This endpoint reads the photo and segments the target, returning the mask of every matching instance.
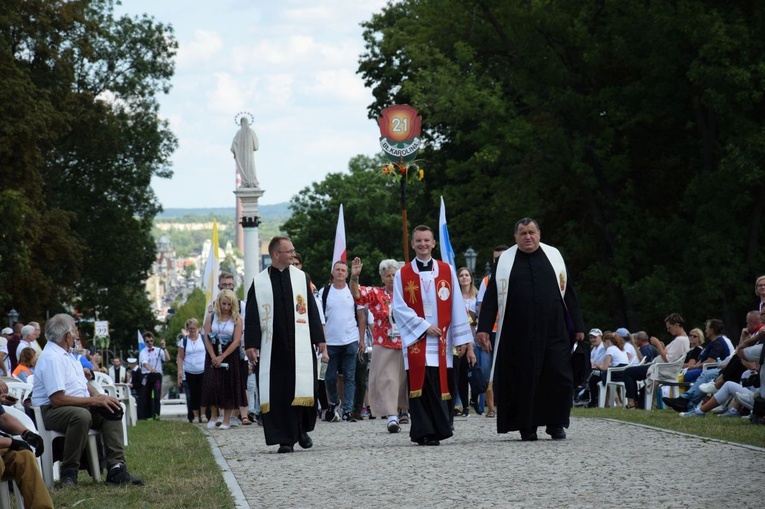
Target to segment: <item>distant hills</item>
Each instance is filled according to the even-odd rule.
[[[155,217],[160,220],[167,219],[175,219],[187,216],[204,217],[202,218],[212,217],[235,216],[235,207],[219,207],[217,208],[167,208]],[[289,208],[289,201],[277,204],[269,205],[259,205],[259,210],[262,220],[269,218],[278,218],[285,217],[285,221],[291,216],[291,212]]]
[[[213,207],[211,208],[168,208],[156,216],[154,221],[153,236],[158,240],[163,234],[168,238],[180,257],[185,257],[199,254],[205,240],[210,239],[212,234],[212,220],[216,219],[219,226],[219,241],[222,248],[230,240],[235,247],[235,232],[234,228],[238,221],[235,207]],[[261,221],[259,228],[260,239],[267,239],[282,233],[281,226],[292,216],[288,201],[277,204],[259,206]],[[156,226],[162,224],[162,229]]]

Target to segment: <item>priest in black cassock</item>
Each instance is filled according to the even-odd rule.
[[[547,433],[554,439],[565,439],[572,404],[573,384],[571,353],[572,340],[581,341],[584,337],[584,323],[575,292],[570,283],[563,259],[558,249],[540,242],[541,234],[538,224],[532,218],[523,218],[515,226],[515,246],[501,255],[486,291],[479,318],[476,341],[487,352],[490,348],[489,336],[495,321],[495,316],[499,319],[492,375],[497,413],[497,432],[521,431],[522,441],[537,440],[537,427],[544,425]]]
[[[258,366],[260,399],[266,445],[279,445],[278,453],[291,453],[296,442],[305,450],[314,444],[308,433],[314,429],[317,416],[317,394],[318,390],[315,345],[326,359],[326,346],[317,306],[310,290],[310,281],[305,273],[292,266],[292,258],[295,252],[292,242],[288,237],[274,237],[269,244],[272,265],[255,277],[247,295],[245,321],[245,352],[252,363]]]

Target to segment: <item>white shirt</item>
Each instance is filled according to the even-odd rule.
[[[139,353],[139,363],[141,367],[141,372],[145,374],[151,373],[152,372],[143,365],[147,364],[158,373],[162,374],[162,362],[167,360],[164,353],[164,349],[155,346],[151,349],[147,346]]]
[[[605,345],[601,342],[599,345],[591,350],[591,364],[600,363],[604,361],[606,354],[606,350]]]
[[[438,325],[437,296],[435,281],[440,266],[433,260],[433,270],[420,272],[414,259],[411,263],[413,269],[420,279],[420,297],[423,303],[424,317],[420,317],[405,303],[401,276],[402,270],[397,271],[394,278],[393,314],[401,334],[405,365],[408,370],[407,348],[418,340],[426,331],[430,325]],[[452,282],[450,295],[451,303],[451,325],[447,332],[446,357],[447,367],[452,367],[452,347],[470,343],[473,339],[464,302],[461,297],[459,284],[455,271],[449,266]],[[426,340],[426,366],[437,367],[439,357],[438,353],[439,339],[434,336],[427,335]]]
[[[0,345],[0,352],[5,353],[4,362],[6,369],[7,376],[11,376],[12,373],[11,368],[11,363],[10,358],[8,354],[7,342],[6,340],[5,344]]]
[[[183,358],[182,367],[184,373],[196,374],[200,374],[204,372],[205,355],[206,353],[204,341],[198,334],[196,341],[190,338],[186,338],[185,354]],[[184,338],[181,338],[178,342],[178,348],[184,348]]]
[[[16,358],[18,362],[19,358],[20,360],[21,352],[26,348],[32,347],[30,343],[22,339],[19,343],[17,347],[16,354]]]
[[[625,351],[621,350],[616,346],[612,345],[606,349],[605,356],[611,356],[609,367],[615,367],[621,365],[628,365],[629,361],[628,357]]]
[[[350,344],[359,340],[359,333],[358,326],[355,315],[357,307],[349,288],[347,285],[341,289],[336,288],[330,284],[326,301],[326,324],[325,328],[326,342],[327,346],[342,346]]]
[[[52,341],[48,341],[36,364],[32,397],[32,406],[51,405],[50,396],[51,395],[63,390],[65,395],[77,397],[89,397],[88,385],[81,364],[68,352]]]
[[[665,354],[667,358],[667,362],[674,362],[681,358],[683,358],[690,349],[690,344],[688,336],[676,336],[665,348]],[[655,361],[657,362],[661,362],[660,358]]]
[[[628,357],[628,364],[631,366],[638,365],[640,361],[638,358],[637,352],[633,345],[629,342],[625,340],[624,347],[624,352],[629,354]]]

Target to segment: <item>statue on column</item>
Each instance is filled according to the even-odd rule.
[[[236,163],[237,169],[241,177],[241,187],[250,188],[258,188],[259,184],[256,177],[255,171],[254,152],[258,150],[259,146],[259,142],[255,132],[250,126],[254,118],[250,113],[244,112],[238,114],[235,120],[241,126],[232,143],[231,149]]]

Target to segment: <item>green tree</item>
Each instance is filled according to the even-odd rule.
[[[763,89],[765,78],[764,38],[765,14],[753,1],[730,5],[708,0],[671,3],[538,1],[510,3],[499,0],[406,0],[389,5],[363,26],[367,50],[358,69],[373,92],[372,117],[391,103],[410,103],[422,113],[429,145],[423,156],[440,171],[425,183],[424,196],[443,194],[447,202],[451,239],[459,239],[488,254],[494,244],[512,242],[513,222],[527,215],[539,219],[544,240],[563,249],[580,292],[587,321],[598,326],[660,327],[663,316],[677,310],[693,323],[713,316],[722,317],[733,331],[741,322],[751,297],[752,281],[765,262],[765,253],[757,247],[762,236],[763,148],[765,144]]]
[[[305,188],[291,200],[292,216],[281,228],[292,238],[295,249],[303,255],[305,271],[310,274],[317,288],[323,286],[330,276],[332,258],[339,207],[343,204],[345,224],[348,261],[357,256],[363,260],[365,267],[362,274],[362,284],[373,285],[380,284],[377,268],[380,261],[387,258],[403,259],[403,239],[399,185],[383,176],[381,169],[387,163],[381,155],[373,158],[359,155],[349,161],[349,173],[331,173],[322,181]],[[432,206],[424,206],[421,182],[407,185],[409,228],[422,222],[432,222],[434,216]],[[430,175],[426,167],[425,180]]]
[[[177,143],[166,122],[158,117],[157,93],[167,93],[174,67],[173,59],[177,45],[170,27],[146,18],[114,17],[112,0],[88,0],[80,2],[11,1],[0,7],[0,109],[0,153],[4,162],[0,176],[4,196],[15,206],[22,196],[24,203],[11,217],[3,215],[3,232],[9,232],[14,243],[1,251],[0,301],[17,306],[26,320],[40,318],[71,305],[89,318],[96,312],[113,327],[112,343],[118,348],[132,343],[135,328],[152,327],[154,322],[142,284],[154,259],[155,247],[150,234],[153,218],[160,208],[150,186],[151,177],[170,178],[169,157]],[[14,216],[21,219],[20,224],[7,224]]]

